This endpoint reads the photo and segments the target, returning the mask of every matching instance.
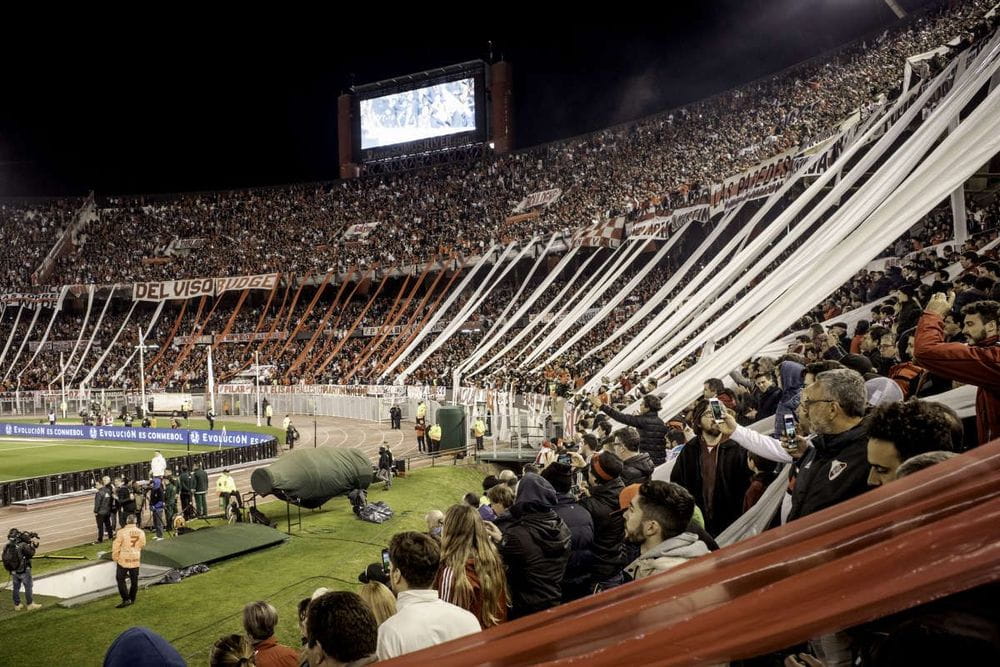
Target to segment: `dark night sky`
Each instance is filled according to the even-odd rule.
[[[896,22],[883,0],[705,0],[691,3],[664,3],[670,10],[657,16],[637,7],[626,24],[575,8],[563,10],[566,20],[593,21],[573,25],[512,10],[514,22],[488,27],[482,17],[443,30],[424,18],[402,27],[380,28],[370,20],[361,25],[326,16],[302,14],[238,25],[216,17],[195,21],[139,20],[130,28],[66,26],[59,30],[8,32],[0,50],[6,64],[0,109],[0,196],[80,195],[93,188],[100,194],[166,192],[327,180],[337,177],[336,99],[352,71],[358,84],[486,56],[487,39],[513,65],[517,145],[528,146],[604,127],[699,99],[791,65]],[[899,0],[907,10],[938,3],[933,0]]]

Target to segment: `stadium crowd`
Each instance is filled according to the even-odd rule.
[[[906,59],[960,37],[958,48],[988,31],[994,18],[985,19],[986,0],[969,0],[919,17],[878,37],[711,98],[629,124],[476,163],[333,183],[163,197],[113,198],[100,201],[97,221],[89,223],[72,251],[60,258],[47,284],[124,282],[280,271],[300,275],[359,267],[411,265],[456,254],[475,255],[493,241],[500,242],[575,230],[593,222],[654,207],[671,208],[703,201],[708,187],[796,146],[805,147],[832,134],[848,115],[899,94],[900,73]],[[529,194],[558,187],[564,195],[536,218],[508,220],[516,204]],[[0,265],[11,285],[27,285],[39,262],[18,255]],[[173,247],[177,240],[196,241],[190,250]],[[349,229],[355,224],[375,225],[356,234]]]

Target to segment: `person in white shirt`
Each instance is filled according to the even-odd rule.
[[[159,450],[156,450],[153,458],[151,462],[151,477],[163,477],[166,470],[167,464],[165,459]]]
[[[411,531],[394,535],[389,544],[389,574],[391,586],[397,597],[397,612],[383,623],[378,630],[377,655],[380,660],[387,660],[480,631],[479,620],[470,612],[440,599],[437,591],[432,588],[440,559],[440,547],[437,541],[425,534]]]

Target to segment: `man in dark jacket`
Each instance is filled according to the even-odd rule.
[[[758,395],[756,413],[754,416],[755,420],[771,417],[775,414],[782,392],[774,383],[773,375],[769,373],[764,373],[757,376],[755,381],[758,391]]]
[[[780,364],[777,377],[780,384],[779,388],[781,392],[774,415],[774,437],[778,437],[782,431],[783,416],[787,414],[794,416],[798,407],[803,384],[803,365],[790,360],[785,360]],[[695,424],[699,423],[698,412],[693,419]],[[698,502],[699,496],[692,492]]]
[[[863,420],[867,401],[864,381],[861,375],[849,368],[818,373],[814,382],[803,389],[801,408],[809,422],[812,432],[817,434],[810,447],[798,462],[798,472],[792,497],[792,506],[788,517],[790,521],[850,499],[868,490],[868,440],[866,424]],[[799,435],[794,442],[796,450],[804,449],[808,442]],[[797,452],[789,450],[793,458]]]
[[[640,437],[637,431],[631,426],[616,430],[612,435],[614,442],[614,451],[622,460],[623,466],[621,477],[623,485],[640,484],[648,480],[651,476],[655,466],[649,454],[639,451],[640,445]]]
[[[163,530],[166,522],[165,515],[165,511],[166,505],[163,479],[159,477],[154,477],[151,484],[149,494],[149,503],[154,527],[158,541],[163,539]]]
[[[177,513],[177,508],[178,486],[176,481],[173,477],[172,470],[168,469],[163,480],[164,488],[165,516],[167,530],[173,530],[173,520]]]
[[[602,451],[593,456],[588,471],[588,497],[582,499],[581,504],[591,515],[594,525],[594,541],[592,550],[594,558],[594,562],[591,572],[591,586],[603,585],[609,580],[619,577],[626,560],[624,549],[624,522],[619,505],[619,496],[624,486],[620,477],[623,466],[620,458],[612,452]],[[609,585],[615,585],[620,582],[614,582]]]
[[[976,407],[978,442],[982,444],[1000,436],[1000,339],[1000,303],[993,301],[981,301],[967,305],[962,311],[964,326],[963,331],[971,345],[945,342],[942,317],[952,308],[953,295],[949,297],[939,293],[933,295],[918,325],[914,346],[914,360],[921,367],[944,378],[977,386]]]
[[[118,522],[120,526],[125,526],[128,514],[135,514],[136,510],[135,498],[131,488],[131,484],[126,483],[122,477],[116,477],[114,481],[115,492],[117,500],[118,512]]]
[[[595,396],[591,398],[592,404],[614,420],[637,429],[641,437],[640,451],[649,454],[656,466],[664,463],[666,459],[665,439],[668,430],[665,424],[658,414],[661,407],[660,398],[651,394],[643,395],[639,415],[630,415],[622,413],[607,405],[601,405]]]
[[[911,284],[904,284],[894,292],[897,298],[896,331],[900,340],[901,347],[898,351],[901,357],[905,352],[906,343],[902,334],[915,328],[922,312],[920,307],[916,300],[916,290]]]
[[[868,290],[866,301],[871,302],[882,298],[888,295],[892,286],[892,281],[881,271],[875,271],[871,273],[876,278]]]
[[[520,481],[515,502],[511,509],[512,520],[505,528],[499,549],[505,563],[512,602],[510,618],[516,618],[556,606],[560,603],[562,594],[561,585],[571,553],[571,532],[555,511],[557,496],[551,484],[537,475],[528,473]]]
[[[23,534],[16,528],[12,528],[8,534],[8,544],[12,546],[19,555],[19,561],[11,570],[14,611],[39,609],[41,605],[33,602],[33,584],[31,568],[32,559],[39,545],[39,539],[37,535],[29,537]],[[24,589],[26,605],[20,602],[20,593],[22,586]]]
[[[564,463],[554,462],[541,472],[541,476],[551,484],[557,495],[557,503],[555,511],[567,526],[571,534],[571,554],[562,583],[562,601],[566,602],[583,597],[589,593],[590,570],[593,556],[591,550],[594,538],[594,527],[591,515],[570,492],[574,482],[574,472],[572,467]]]
[[[96,544],[103,542],[105,532],[107,532],[108,539],[113,539],[114,536],[110,518],[113,506],[113,497],[114,493],[110,484],[110,477],[104,476],[101,481],[101,485],[96,490],[94,501],[94,511],[98,532]]]
[[[181,469],[181,473],[179,479],[180,512],[184,515],[186,508],[190,506],[193,508],[194,488],[194,478],[185,464]],[[185,515],[185,519],[191,518]]]
[[[744,497],[751,481],[752,473],[747,464],[747,457],[738,444],[723,434],[715,420],[709,402],[702,398],[696,403],[692,418],[696,438],[687,443],[678,457],[671,474],[671,481],[684,487],[693,496],[703,515],[706,531],[715,538],[742,514]]]
[[[207,473],[202,467],[201,463],[195,463],[193,475],[194,481],[194,495],[196,503],[197,515],[203,517],[207,516],[207,494],[209,482]]]

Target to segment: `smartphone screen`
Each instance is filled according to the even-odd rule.
[[[796,426],[795,421],[793,416],[789,414],[785,414],[783,417],[784,434],[790,439],[794,438],[796,434]]]
[[[723,407],[721,403],[718,399],[710,399],[710,403],[713,415],[714,421],[720,422],[724,420],[725,413]]]
[[[390,564],[389,554],[389,550],[387,548],[383,548],[381,553],[382,559],[382,565],[384,572],[388,573]]]

